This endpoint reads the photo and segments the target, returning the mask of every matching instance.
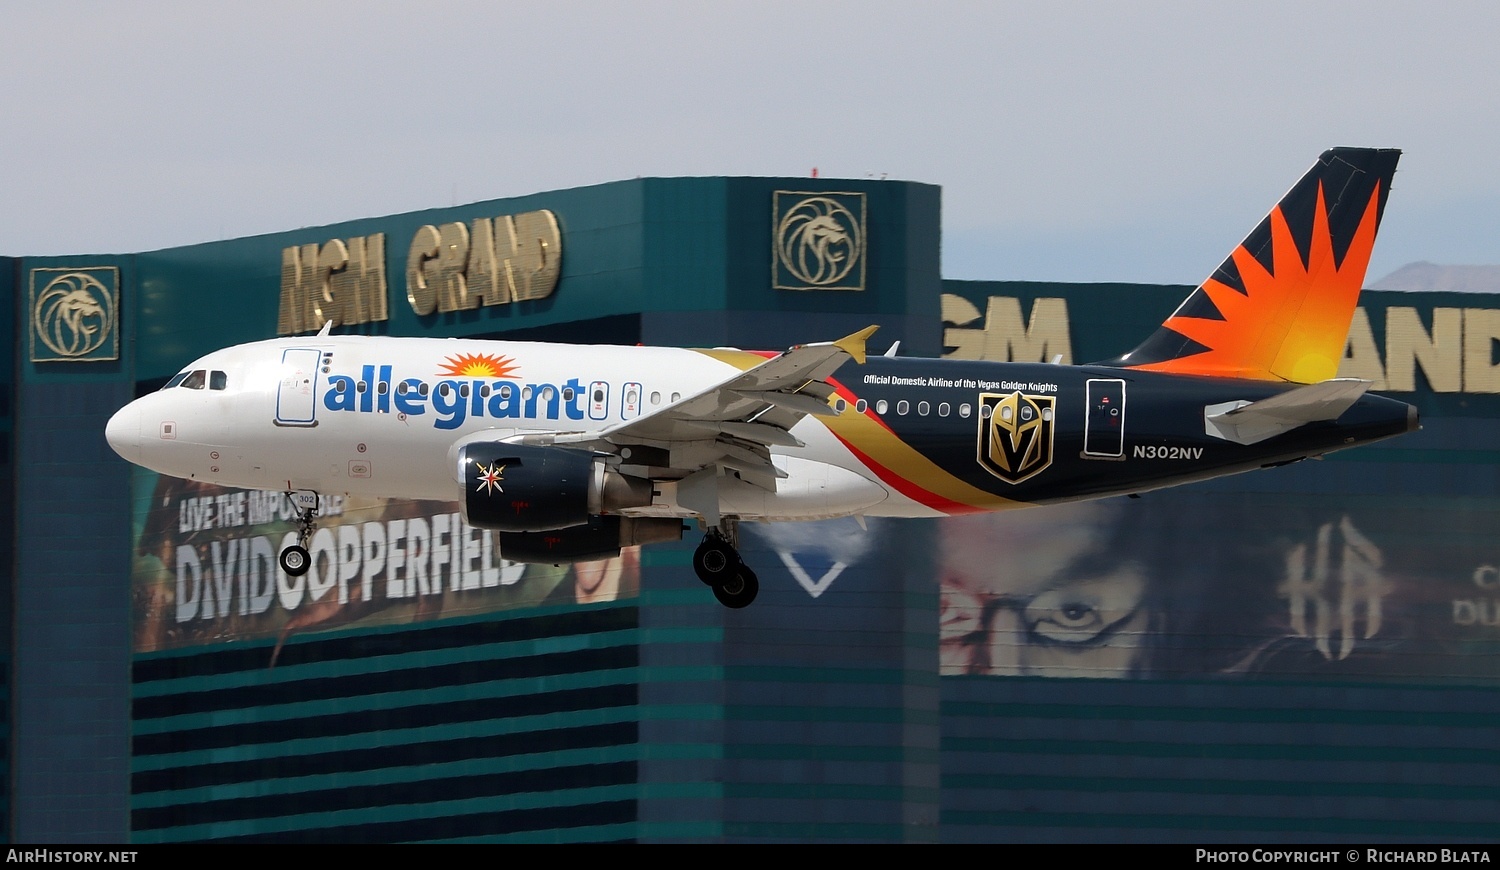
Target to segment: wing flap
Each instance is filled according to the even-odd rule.
[[[798,392],[785,392],[777,390],[765,390],[752,392],[736,390],[735,394],[751,401],[764,401],[800,414],[822,416],[835,416],[836,412],[829,405],[826,398],[822,399],[810,394]]]

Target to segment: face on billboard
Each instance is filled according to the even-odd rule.
[[[1492,542],[1500,538],[1500,504],[1491,499],[1428,499],[1370,495],[1353,502],[1346,496],[1206,491],[1150,494],[1142,499],[1059,506],[939,521],[936,558],[941,576],[941,668],[945,675],[1147,678],[1176,677],[1306,677],[1324,680],[1500,682],[1500,572]]]
[[[1129,676],[1138,666],[1141,640],[1151,618],[1144,605],[1146,581],[1143,565],[1113,546],[1108,533],[1111,508],[1096,503],[948,519],[940,524],[938,552],[941,563],[942,668],[944,673],[1051,676]]]

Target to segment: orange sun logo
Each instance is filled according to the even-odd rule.
[[[448,357],[442,365],[440,374],[479,378],[517,378],[518,365],[509,357],[486,354],[456,354]]]
[[[1303,259],[1280,204],[1270,214],[1272,265],[1268,268],[1242,246],[1231,255],[1245,287],[1243,293],[1211,277],[1200,286],[1220,313],[1219,319],[1173,314],[1164,325],[1208,349],[1195,355],[1139,366],[1148,370],[1309,383],[1335,378],[1374,243],[1379,217],[1379,184],[1374,189],[1342,262],[1335,254],[1323,189],[1319,182],[1307,263]]]

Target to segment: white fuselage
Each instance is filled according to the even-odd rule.
[[[594,433],[653,412],[710,388],[741,371],[735,365],[697,351],[652,347],[590,346],[520,342],[344,336],[319,336],[270,340],[221,350],[195,361],[163,389],[132,402],[110,421],[107,438],[126,459],[164,474],[234,487],[451,501],[463,497],[456,464],[457,448],[470,441],[503,441],[542,434]],[[787,476],[771,491],[730,478],[718,491],[723,512],[749,519],[806,519],[854,514],[930,516],[938,513],[887,488],[817,418],[807,417],[791,431],[804,446],[775,448],[774,462]],[[677,504],[673,481],[662,481],[653,505],[622,512],[642,516],[689,516],[695,513]]]

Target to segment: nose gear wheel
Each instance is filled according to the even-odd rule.
[[[278,562],[282,570],[290,576],[301,576],[310,569],[312,561],[309,549],[312,536],[316,528],[316,522],[319,510],[319,499],[316,493],[308,493],[287,491],[285,495],[291,503],[297,515],[296,521],[298,540],[297,544],[286,547],[279,553]],[[303,496],[299,505],[298,495]]]

